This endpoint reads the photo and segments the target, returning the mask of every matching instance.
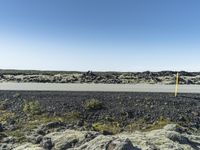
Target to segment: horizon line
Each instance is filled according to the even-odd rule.
[[[0,68],[0,71],[31,71],[46,72],[90,72],[88,71],[93,72],[119,72],[124,73],[131,72],[129,73],[134,72],[132,73],[137,72],[195,72],[193,73],[198,72],[196,73],[200,72],[200,71],[194,71],[178,70],[172,70],[168,69],[164,70],[147,70],[135,71],[137,70],[133,71],[127,71],[111,70],[89,70],[91,69],[85,70],[61,70],[57,69],[59,70],[54,69],[50,70],[44,69],[14,69],[10,68],[8,69]]]

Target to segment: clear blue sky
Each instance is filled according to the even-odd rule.
[[[200,71],[200,0],[103,0],[0,0],[0,68],[9,69],[31,69],[54,70],[80,70],[85,71],[89,70],[102,71],[142,71],[149,70],[153,71],[166,70],[175,70]]]

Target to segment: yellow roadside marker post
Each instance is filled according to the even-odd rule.
[[[177,71],[176,80],[176,84],[175,93],[175,97],[177,97],[178,91],[179,79],[179,73]]]

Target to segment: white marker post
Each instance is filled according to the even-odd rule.
[[[177,97],[178,91],[179,79],[179,73],[177,71],[176,80],[176,84],[175,93],[175,97]]]

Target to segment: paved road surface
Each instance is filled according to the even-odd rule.
[[[33,91],[99,91],[118,92],[165,92],[170,93],[175,91],[175,85],[171,85],[149,84],[103,84],[68,84],[48,83],[10,83],[6,82],[8,83],[0,83],[0,90],[14,90]],[[200,93],[200,85],[180,85],[179,88],[179,92],[182,93]]]

